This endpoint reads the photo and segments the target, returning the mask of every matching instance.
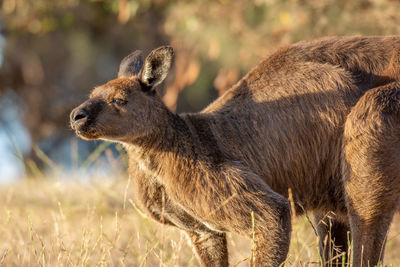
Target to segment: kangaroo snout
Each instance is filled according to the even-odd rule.
[[[78,125],[82,125],[87,122],[88,115],[87,111],[85,109],[78,107],[73,110],[72,111],[70,115],[70,125],[73,130],[77,130],[76,129]]]

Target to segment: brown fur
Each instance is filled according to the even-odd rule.
[[[347,231],[351,230],[354,247],[353,266],[375,265],[382,259],[385,239],[394,211],[398,208],[400,191],[400,86],[397,82],[400,74],[400,37],[331,37],[308,42],[301,42],[278,51],[258,65],[228,91],[200,113],[179,115],[169,112],[153,88],[164,79],[172,58],[172,50],[167,47],[156,49],[146,59],[141,70],[137,65],[140,60],[132,60],[132,65],[122,69],[120,77],[94,90],[90,99],[71,112],[71,125],[81,137],[88,139],[102,138],[123,143],[129,155],[129,171],[135,183],[135,196],[145,212],[156,220],[179,228],[187,232],[203,266],[228,266],[225,232],[232,232],[254,238],[254,256],[251,262],[258,266],[277,266],[285,260],[289,248],[291,225],[287,190],[291,189],[297,214],[307,211],[314,212],[321,238],[321,250],[328,260],[330,243],[324,242],[328,231],[338,250],[347,251]],[[330,212],[335,214],[329,221],[329,231],[324,214]],[[114,104],[114,98],[124,99],[123,105]]]

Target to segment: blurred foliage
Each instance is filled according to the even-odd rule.
[[[168,79],[163,93],[165,102],[171,109],[181,111],[195,111],[201,109],[220,93],[226,90],[256,63],[279,47],[301,40],[330,35],[383,35],[400,33],[400,2],[392,0],[323,0],[257,0],[253,1],[241,0],[194,0],[190,1],[176,0],[128,0],[108,1],[68,0],[2,0],[1,5],[0,26],[5,42],[3,49],[3,64],[0,70],[0,96],[10,89],[18,95],[17,103],[33,144],[38,144],[48,154],[73,134],[68,128],[68,112],[85,98],[93,87],[115,77],[120,59],[133,50],[142,49],[146,53],[160,45],[170,43],[176,49],[175,67]]]

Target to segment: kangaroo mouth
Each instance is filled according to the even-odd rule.
[[[83,139],[88,140],[98,139],[100,135],[95,131],[91,125],[90,121],[86,120],[80,120],[78,121],[71,121],[70,124],[71,127],[79,137]]]
[[[81,138],[85,140],[90,140],[99,139],[100,135],[97,133],[93,131],[83,130],[75,130],[75,133]]]

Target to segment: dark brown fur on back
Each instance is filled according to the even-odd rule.
[[[132,60],[135,67],[119,70],[125,75],[94,90],[90,99],[71,113],[71,124],[80,136],[87,139],[100,138],[123,143],[129,155],[130,166],[129,171],[135,184],[135,195],[144,212],[160,222],[175,226],[187,232],[203,266],[227,266],[228,262],[225,233],[229,231],[254,238],[252,264],[259,266],[277,266],[285,260],[289,248],[291,225],[290,205],[287,199],[291,190],[297,215],[305,211],[314,212],[321,241],[321,251],[327,261],[330,255],[325,239],[329,229],[338,251],[347,252],[347,231],[351,231],[353,242],[353,266],[376,265],[383,255],[376,252],[383,250],[386,233],[399,202],[400,184],[400,87],[400,37],[331,37],[308,42],[301,42],[278,51],[260,63],[234,86],[200,113],[179,115],[169,112],[153,88],[164,79],[172,57],[172,48],[156,49],[147,57],[141,70],[132,73],[140,60]],[[97,100],[108,104],[94,115],[88,111]],[[328,222],[324,215],[329,212],[336,214]]]

